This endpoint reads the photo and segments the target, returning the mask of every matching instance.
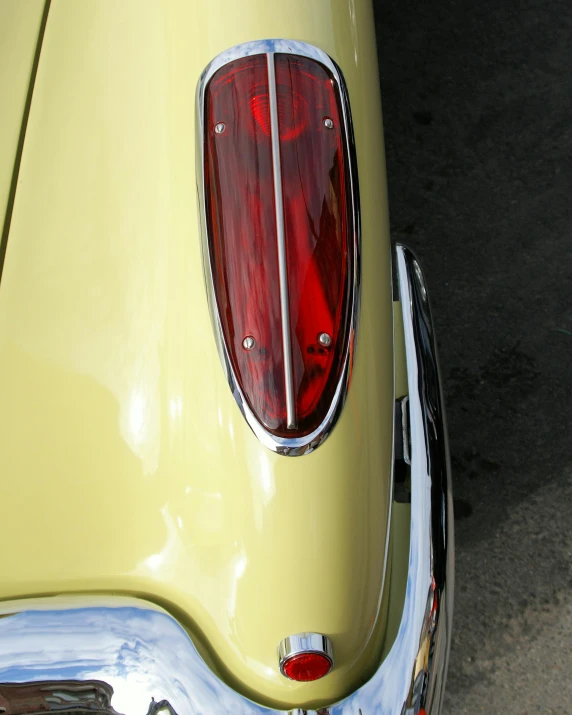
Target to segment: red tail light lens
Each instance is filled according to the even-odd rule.
[[[206,100],[205,143],[205,192],[210,258],[218,312],[225,344],[234,374],[251,409],[268,430],[279,430],[285,420],[283,414],[285,401],[284,364],[281,346],[281,318],[275,212],[269,103],[259,99],[268,93],[267,64],[265,55],[235,61],[223,68],[211,79]],[[244,347],[247,337],[253,338],[253,346],[248,349]]]
[[[328,417],[350,358],[352,313],[357,288],[353,281],[357,249],[346,122],[338,83],[329,68],[309,57],[281,53],[255,55],[230,62],[217,71],[207,84],[204,102],[204,186],[209,258],[221,332],[234,379],[250,411],[267,432],[281,439],[295,439],[313,434]]]
[[[349,263],[347,206],[341,110],[337,102],[333,84],[325,69],[306,58],[284,55],[276,58],[278,87],[289,87],[293,94],[308,98],[309,129],[301,132],[291,141],[281,143],[281,157],[288,268],[290,327],[293,337],[293,364],[298,424],[302,430],[313,428],[316,417],[324,419],[338,381],[340,360],[347,342],[348,307],[347,286]]]
[[[282,668],[285,675],[292,680],[302,682],[310,682],[322,678],[330,672],[332,665],[331,661],[324,655],[317,653],[303,653],[294,655],[284,662]]]

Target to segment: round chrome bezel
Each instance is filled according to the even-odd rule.
[[[250,427],[260,442],[273,451],[284,456],[299,456],[311,453],[329,436],[341,413],[346,398],[355,357],[355,343],[359,314],[361,278],[360,259],[360,235],[361,230],[357,173],[357,163],[348,92],[341,70],[328,54],[314,46],[303,42],[281,39],[268,39],[240,44],[222,52],[209,63],[201,75],[197,88],[197,169],[201,230],[201,241],[207,297],[218,351],[229,386],[242,413]],[[343,128],[348,164],[349,194],[351,203],[353,242],[353,272],[350,281],[350,315],[347,345],[343,356],[340,377],[327,413],[319,426],[309,434],[301,437],[278,437],[267,430],[251,410],[234,373],[225,343],[215,294],[206,223],[204,160],[204,147],[205,125],[204,118],[206,89],[211,78],[220,68],[232,61],[249,56],[281,53],[303,56],[321,63],[332,75],[339,91],[342,112]]]
[[[330,663],[330,669],[326,675],[333,669],[334,663],[332,643],[328,637],[317,633],[300,633],[288,637],[282,640],[278,649],[279,665],[282,675],[290,679],[284,669],[284,667],[291,658],[297,655],[315,653],[326,657]]]

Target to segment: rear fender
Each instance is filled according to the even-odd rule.
[[[279,715],[285,711],[258,706],[227,686],[209,669],[180,625],[165,612],[140,599],[77,596],[69,599],[55,598],[1,604],[0,640],[10,647],[0,650],[0,691],[0,700],[12,706],[38,704],[38,697],[46,693],[84,704],[94,700],[129,715],[164,711],[196,715],[207,712],[230,712],[245,715]],[[439,714],[442,701],[451,632],[453,585],[452,509],[446,435],[439,384],[435,344],[425,285],[417,262],[408,250],[398,245],[397,254],[410,409],[411,447],[411,505],[395,504],[394,514],[401,510],[410,513],[409,539],[402,529],[399,536],[411,544],[403,587],[405,598],[397,597],[393,606],[397,626],[387,646],[387,656],[370,681],[342,701],[318,711],[318,715],[404,715],[411,713]],[[394,588],[402,564],[396,562],[392,571],[391,600],[400,590]],[[290,715],[303,715],[309,711],[296,708]]]

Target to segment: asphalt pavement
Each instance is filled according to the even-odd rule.
[[[375,0],[393,238],[408,243],[419,255],[428,279],[439,343],[452,452],[456,538],[456,593],[454,626],[445,715],[572,713],[572,419],[572,0]]]

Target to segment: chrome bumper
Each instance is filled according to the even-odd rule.
[[[129,715],[150,715],[161,712],[182,715],[231,714],[236,715],[276,715],[280,712],[256,705],[224,684],[203,661],[184,629],[165,611],[145,601],[130,598],[72,596],[0,604],[0,711],[10,715],[51,711],[83,711]],[[453,590],[453,531],[448,454],[433,330],[425,285],[419,265],[408,248],[398,245],[396,251],[400,296],[403,312],[409,391],[411,450],[411,527],[409,564],[405,601],[400,628],[390,652],[370,681],[343,701],[318,712],[325,715],[437,715],[441,706],[450,644]],[[293,710],[291,714],[302,715],[305,710]]]

